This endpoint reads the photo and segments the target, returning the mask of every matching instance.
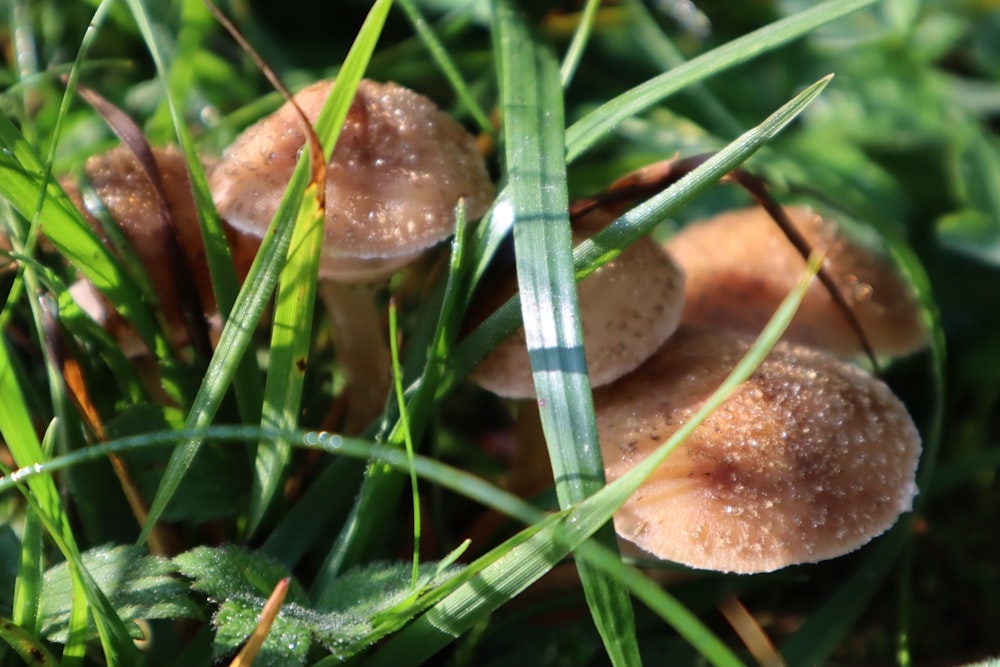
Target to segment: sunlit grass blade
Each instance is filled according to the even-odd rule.
[[[190,430],[198,430],[210,424],[235,373],[236,367],[248,346],[254,325],[258,322],[268,299],[278,279],[278,271],[285,259],[294,228],[293,224],[309,181],[308,161],[300,160],[252,266],[234,307],[233,316],[226,324],[202,385],[189,413],[186,425]],[[391,0],[378,0],[373,6],[346,59],[340,75],[346,89],[356,86],[370,57],[391,4]],[[192,439],[176,448],[165,470],[139,540],[143,542],[178,487],[183,476],[192,463],[200,445],[200,439]],[[324,150],[332,150],[331,134],[339,130],[346,116],[351,97],[337,93],[335,86],[316,123],[316,130],[321,139],[330,145]]]
[[[634,88],[618,97],[605,103],[568,128],[566,132],[567,162],[573,161],[622,121],[643,111],[674,93],[723,70],[746,61],[804,35],[823,25],[874,3],[877,0],[829,0],[820,4],[778,21],[726,43]]]
[[[48,177],[48,170],[20,133],[5,116],[0,115],[0,145],[6,149],[0,157],[0,194],[28,220],[36,218],[43,221],[45,235],[62,255],[115,304],[119,312],[131,323],[142,338],[158,356],[169,356],[169,346],[150,311],[142,301],[141,296],[109,251],[101,242],[59,186]]]
[[[588,0],[580,14],[579,24],[574,32],[573,37],[564,55],[560,68],[560,80],[563,88],[568,88],[575,74],[591,33],[597,11],[601,4],[600,0]]]
[[[16,623],[4,618],[0,618],[0,639],[15,651],[28,667],[58,667],[60,664],[50,652],[43,642],[36,636],[28,632]]]
[[[153,22],[144,3],[139,0],[126,0],[155,65],[164,91],[163,101],[169,113],[178,142],[185,157],[205,248],[205,254],[220,315],[224,322],[229,318],[236,318],[237,325],[251,332],[260,317],[239,318],[233,311],[239,283],[227,240],[209,190],[205,171],[178,101],[183,95],[183,76],[174,74],[168,65]],[[233,372],[238,379],[235,389],[240,411],[245,419],[257,419],[262,393],[256,367],[251,358],[244,358],[241,354],[232,356]],[[206,11],[194,0],[187,0],[182,4],[186,13]],[[191,55],[191,51],[180,51],[181,55]],[[183,72],[183,66],[176,71]]]
[[[564,153],[562,87],[555,58],[548,48],[534,41],[518,12],[505,0],[494,1],[496,50],[498,54],[504,148],[510,200],[504,203],[513,219],[513,236],[522,312],[539,413],[552,467],[560,508],[582,500],[604,485],[604,472],[593,411],[574,276]],[[594,570],[587,562],[578,560],[577,565],[590,611],[614,665],[638,665],[640,661],[632,607],[625,588],[612,577]],[[611,550],[617,548],[613,529],[607,525],[596,538]]]
[[[315,183],[307,189],[292,236],[286,264],[282,271],[276,298],[267,378],[262,411],[262,426],[289,429],[297,426],[311,339],[318,267],[323,238],[324,210],[318,207]],[[291,459],[291,448],[288,442],[258,442],[254,466],[254,476],[245,534],[252,536],[284,484],[286,471]]]
[[[83,567],[69,520],[54,482],[50,477],[28,480],[25,496],[38,519],[70,563],[73,580],[74,611],[71,619],[70,656],[79,659],[83,655],[88,604],[97,626],[108,664],[123,664],[119,661],[132,650],[132,643],[121,621]],[[4,397],[0,404],[0,435],[7,444],[14,459],[21,467],[31,467],[41,464],[46,458],[36,435],[21,389],[19,378],[9,354],[6,342],[0,338],[0,396]],[[37,577],[37,572],[25,571],[28,577]]]
[[[393,376],[393,391],[400,413],[400,428],[402,432],[409,469],[409,476],[411,487],[411,492],[413,523],[413,543],[411,581],[411,587],[416,589],[419,576],[420,552],[420,540],[422,532],[421,517],[421,508],[417,475],[414,465],[414,445],[404,395],[402,383],[402,367],[399,357],[399,333],[397,325],[397,311],[395,302],[390,302],[389,309],[389,321],[390,347]]]
[[[493,129],[486,113],[477,102],[445,47],[441,42],[416,5],[413,0],[398,0],[399,5],[409,19],[414,30],[434,60],[439,69],[444,73],[457,97],[479,127],[482,132],[493,134]]]

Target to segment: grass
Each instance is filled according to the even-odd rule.
[[[0,227],[12,241],[18,270],[0,268],[0,437],[0,518],[0,663],[162,665],[228,662],[257,624],[257,613],[280,580],[292,576],[286,599],[255,664],[325,664],[755,664],[717,608],[735,594],[774,640],[788,664],[963,664],[1000,654],[996,531],[1000,320],[993,305],[1000,257],[1000,145],[997,139],[1000,12],[988,2],[699,3],[678,19],[634,0],[539,11],[527,2],[224,3],[221,7],[290,87],[337,74],[340,84],[317,131],[330,151],[356,78],[391,79],[425,93],[497,146],[489,160],[500,185],[497,203],[483,222],[462,222],[453,242],[392,281],[399,384],[380,418],[359,438],[334,434],[341,378],[323,317],[311,317],[317,242],[315,192],[304,161],[247,280],[240,287],[197,155],[217,155],[243,127],[281,103],[253,61],[237,48],[199,1],[113,3],[6,0],[0,106]],[[694,573],[650,562],[623,565],[606,519],[641,480],[642,470],[604,486],[587,376],[567,370],[583,366],[573,283],[644,234],[665,235],[692,220],[748,202],[716,179],[741,162],[768,179],[780,200],[835,204],[882,240],[917,286],[935,338],[929,351],[891,365],[883,376],[908,405],[925,440],[916,511],[868,548],[834,561],[749,577]],[[158,311],[124,262],[105,249],[53,181],[116,142],[97,113],[64,87],[59,74],[96,90],[137,120],[151,144],[181,143],[189,161],[218,301],[230,317],[212,356],[172,348]],[[523,317],[537,374],[545,443],[555,472],[553,494],[522,500],[504,488],[505,460],[487,448],[515,437],[508,406],[470,385],[464,376]],[[715,150],[718,156],[575,250],[569,244],[566,206],[641,164]],[[474,285],[512,227],[521,293],[470,334],[461,330]],[[67,288],[81,273],[94,283],[155,352],[140,366],[74,305]],[[758,354],[735,371],[750,373],[791,314],[786,311],[762,337]],[[510,519],[499,532],[475,532],[488,508]],[[159,524],[129,509],[133,491]],[[415,541],[412,517],[418,503],[422,529]]]

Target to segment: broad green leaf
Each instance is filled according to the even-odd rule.
[[[180,573],[192,580],[191,588],[216,599],[224,599],[236,597],[257,597],[264,601],[279,581],[290,574],[286,568],[266,556],[235,546],[227,545],[219,547],[198,547],[174,557],[173,561]],[[286,598],[288,602],[303,602],[307,599],[300,585],[293,578]]]
[[[197,605],[189,598],[187,586],[176,578],[176,568],[166,559],[145,555],[138,548],[130,546],[108,546],[92,549],[82,554],[82,562],[122,620],[200,618],[201,613]],[[65,642],[71,599],[71,575],[67,564],[63,563],[46,570],[40,602],[40,612],[43,636],[52,641]]]
[[[338,660],[342,660],[370,645],[374,640],[373,633],[380,617],[387,616],[393,630],[404,625],[418,610],[413,601],[456,572],[456,568],[430,563],[422,564],[416,591],[410,585],[409,564],[376,562],[344,573],[328,589],[325,597],[312,607],[305,605],[306,595],[293,579],[288,597],[278,616],[255,664],[274,665],[298,665],[303,663],[310,646],[320,644]],[[200,547],[174,558],[182,573],[193,579],[192,588],[204,593],[220,606],[212,621],[216,629],[214,652],[216,658],[232,654],[254,629],[261,609],[274,585],[289,574],[284,567],[262,555],[234,547]]]

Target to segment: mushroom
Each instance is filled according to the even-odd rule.
[[[184,156],[176,146],[152,147],[152,153],[161,183],[155,185],[149,173],[128,147],[121,146],[87,159],[83,172],[101,202],[85,201],[80,189],[67,176],[60,181],[68,195],[106,245],[113,245],[91,207],[102,206],[119,229],[148,277],[164,317],[169,338],[176,346],[193,342],[205,351],[209,348],[205,318],[212,316],[216,308],[196,207],[191,192]],[[141,354],[142,344],[121,318],[116,319],[101,296],[90,285],[75,285],[73,292],[80,297],[81,306],[118,337],[125,352],[131,356]]]
[[[687,274],[683,323],[755,334],[762,329],[787,293],[795,286],[804,261],[762,207],[726,212],[710,219],[687,226],[664,244]],[[788,216],[812,247],[826,252],[828,271],[858,320],[876,356],[899,356],[914,352],[926,344],[928,335],[913,290],[886,260],[842,232],[836,223],[805,206],[787,207]],[[847,358],[863,354],[860,340],[824,286],[815,282],[808,290],[798,312],[786,332],[786,340],[822,348]]]
[[[578,297],[588,371],[593,387],[607,384],[635,369],[671,335],[680,321],[685,276],[668,254],[649,238],[644,238],[630,246],[619,256],[582,280],[578,286]],[[524,330],[523,326],[501,342],[469,376],[472,380],[493,393],[510,398],[531,398],[535,395]],[[490,282],[480,293],[484,298],[477,309],[492,311],[517,291],[516,276],[511,270],[487,278]],[[614,215],[603,209],[596,209],[573,223],[573,244],[582,242],[614,220]]]
[[[916,493],[915,476],[920,450],[920,437],[903,405],[880,380],[825,352],[781,342],[746,382],[679,445],[614,516],[617,534],[655,556],[696,568],[742,573],[767,572],[790,565],[833,558],[855,550],[889,528],[909,508]],[[708,332],[684,326],[637,371],[593,393],[598,429],[609,482],[618,478],[667,440],[697,410],[745,354],[752,339],[728,332]]]
[[[454,209],[461,198],[471,219],[483,215],[495,192],[472,136],[427,98],[396,84],[361,80],[327,169],[325,238],[319,273],[319,290],[333,321],[337,356],[347,378],[346,392],[351,409],[349,431],[365,425],[381,411],[390,382],[389,356],[371,291],[384,279],[454,232]],[[262,238],[277,209],[306,140],[298,115],[288,102],[277,111],[244,131],[226,151],[208,180],[223,221],[245,235]],[[334,81],[326,80],[312,84],[295,95],[295,100],[312,123],[316,120]]]

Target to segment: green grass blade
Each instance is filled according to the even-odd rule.
[[[285,258],[294,228],[294,221],[309,181],[307,162],[300,160],[263,242],[235,304],[233,316],[224,328],[219,344],[187,419],[186,426],[191,430],[202,429],[210,424],[234,375],[236,366],[248,346],[254,325],[259,319],[278,278],[278,268]],[[369,60],[391,4],[391,0],[379,0],[373,5],[341,70],[340,77],[355,87]],[[180,484],[180,480],[192,463],[201,443],[197,438],[178,446],[171,457],[150,508],[146,524],[139,538],[140,543],[144,541]],[[316,124],[317,132],[324,141],[342,125],[351,99],[333,90]]]
[[[497,0],[494,4],[501,87],[501,110],[504,121],[504,146],[510,199],[503,204],[512,216],[516,264],[526,337],[540,416],[552,466],[560,506],[564,508],[590,495],[604,485],[604,470],[598,440],[586,364],[574,276],[565,165],[562,87],[554,55],[532,39],[522,18],[506,0]],[[591,613],[614,665],[636,665],[640,663],[632,608],[625,588],[615,579],[593,569],[586,561],[576,562]],[[617,548],[613,529],[608,525],[597,538],[611,550]]]
[[[325,220],[324,211],[319,208],[315,187],[310,186],[306,192],[291,239],[286,265],[282,271],[276,298],[267,376],[261,422],[262,426],[291,430],[297,425],[311,339],[317,276]],[[289,442],[258,442],[254,466],[254,476],[245,534],[252,537],[284,484],[287,468],[291,460],[291,447]]]
[[[262,426],[290,429],[297,425],[312,328],[318,266],[323,243],[324,211],[309,211],[308,207],[300,212],[293,234],[287,263],[283,271],[277,299],[263,412]],[[375,7],[360,31],[316,124],[316,130],[323,143],[326,161],[330,158],[359,83],[373,51],[391,3],[386,3],[380,11]],[[291,448],[288,442],[269,443],[263,441],[258,447],[247,534],[252,534],[283,484],[285,470],[290,460]],[[315,196],[306,198],[310,204],[315,203]]]
[[[68,517],[63,508],[57,488],[50,477],[28,480],[25,496],[32,509],[70,564],[73,579],[74,615],[72,622],[78,627],[71,628],[70,657],[83,655],[88,606],[97,626],[108,664],[121,665],[125,656],[131,655],[135,648],[121,621],[99,589],[83,568]],[[9,354],[6,342],[0,338],[0,409],[0,435],[7,444],[14,459],[20,467],[31,468],[42,464],[46,457],[38,440],[21,389],[21,384]],[[36,576],[30,572],[26,572],[26,576]]]
[[[686,438],[753,373],[777,342],[792,318],[822,261],[818,255],[811,258],[797,286],[784,300],[768,324],[740,362],[691,418],[658,449],[623,476],[563,513],[552,515],[527,529],[483,558],[493,560],[467,582],[389,640],[364,663],[364,667],[380,667],[399,664],[402,659],[418,662],[425,660],[535,581],[608,521],[616,510],[665,459]],[[739,664],[727,651],[711,652],[720,658],[719,665]],[[476,562],[469,568],[476,572]],[[696,632],[696,639],[706,639]]]
[[[827,77],[808,87],[757,126],[739,137],[668,189],[627,212],[608,227],[578,246],[574,252],[574,263],[578,281],[615,257],[630,243],[651,232],[657,224],[705,191],[723,176],[737,167],[789,124],[829,83],[831,77]],[[443,377],[438,389],[439,396],[444,394],[479,363],[497,343],[512,332],[519,323],[520,298],[515,296],[494,313],[457,346],[450,361],[449,372]]]
[[[209,190],[206,175],[178,101],[183,96],[188,64],[183,62],[172,70],[167,64],[156,29],[142,0],[126,0],[151,56],[164,89],[163,103],[168,111],[180,146],[186,161],[204,243],[205,253],[220,315],[224,321],[233,316],[233,309],[239,288],[239,283],[230,253],[228,242]],[[242,415],[247,420],[257,419],[262,398],[261,384],[253,358],[234,357],[237,401]],[[182,7],[185,16],[190,24],[196,14],[205,15],[205,7],[193,0],[186,0]],[[236,321],[252,331],[258,319]],[[180,57],[193,57],[195,51],[187,47],[178,52]]]
[[[132,324],[143,339],[158,356],[168,356],[170,347],[151,313],[124,272],[59,186],[49,179],[47,169],[32,147],[28,145],[21,134],[5,116],[0,115],[0,145],[5,149],[0,155],[0,194],[27,219],[41,219],[46,236],[62,255],[116,305],[120,313]]]
[[[66,665],[65,660],[61,663],[54,658],[45,645],[37,636],[20,627],[17,623],[0,617],[0,639],[13,649],[28,667],[57,667],[61,664]]]
[[[560,69],[560,79],[563,89],[568,88],[576,72],[592,30],[597,11],[601,4],[600,0],[589,0],[580,14],[579,23],[565,54]]]
[[[398,0],[398,4],[407,16],[413,28],[438,67],[444,74],[456,95],[482,132],[493,135],[494,131],[487,114],[477,102],[448,52],[419,10],[413,0]]]
[[[810,32],[821,26],[874,3],[876,0],[828,0],[828,1],[771,24],[720,46],[638,86],[618,97],[605,103],[568,128],[566,132],[567,161],[572,162],[622,121],[645,110],[674,93],[732,66],[742,63]]]

